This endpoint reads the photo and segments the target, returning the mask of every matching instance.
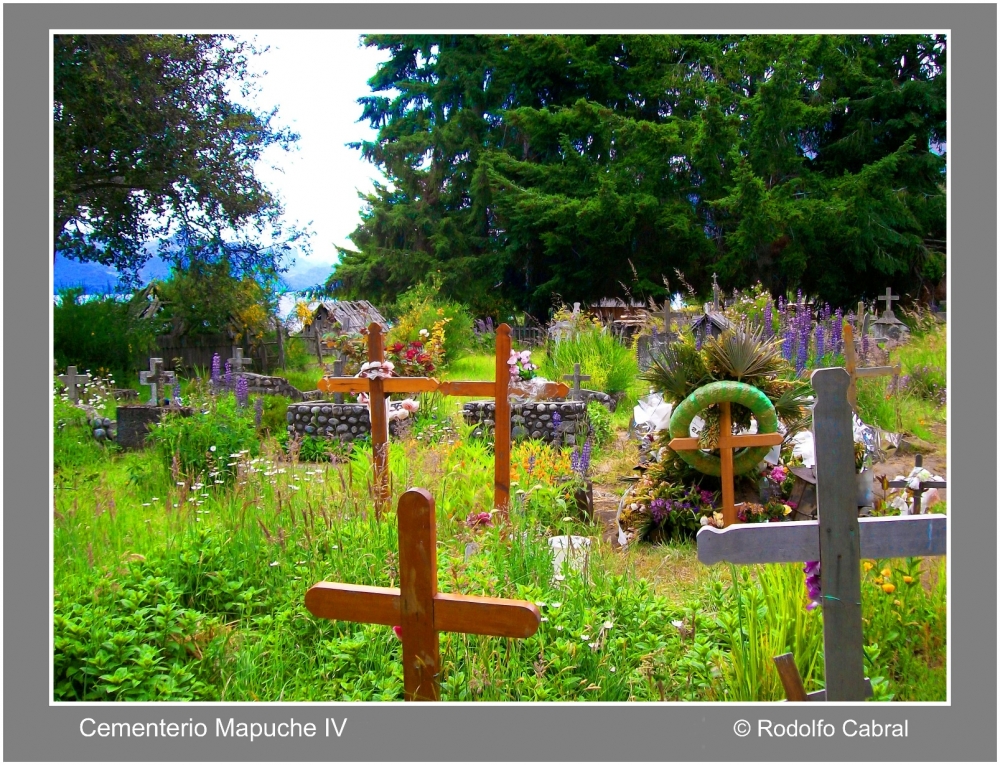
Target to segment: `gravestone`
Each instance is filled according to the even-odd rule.
[[[192,416],[194,412],[193,408],[172,406],[167,407],[136,404],[138,405],[122,405],[117,407],[116,419],[117,423],[117,444],[124,449],[140,449],[145,447],[148,434],[152,425],[159,423],[164,413],[169,412],[175,413],[185,417]]]
[[[574,373],[571,375],[563,375],[563,379],[568,381],[572,380],[573,386],[570,392],[570,397],[577,400],[582,399],[582,390],[580,385],[581,381],[590,381],[591,375],[581,375],[581,365],[578,363],[574,363]]]
[[[69,365],[65,374],[58,375],[58,379],[66,386],[70,401],[75,405],[78,401],[77,385],[84,388],[90,379],[90,375],[86,373],[78,373],[75,365]]]
[[[233,356],[227,360],[233,373],[237,375],[244,373],[246,371],[243,367],[252,365],[252,360],[248,358],[244,358],[242,347],[236,347]]]
[[[899,299],[896,295],[891,295],[891,289],[887,288],[885,295],[878,297],[879,301],[885,302],[886,307],[881,316],[872,323],[872,331],[876,340],[893,340],[898,341],[904,339],[909,332],[908,327],[896,318],[891,308],[892,302]]]
[[[175,373],[171,371],[164,371],[162,358],[150,358],[150,369],[139,372],[140,385],[149,386],[151,394],[148,404],[157,407],[167,387],[175,382]]]

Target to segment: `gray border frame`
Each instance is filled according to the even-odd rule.
[[[729,5],[700,3],[684,5],[95,5],[4,5],[5,199],[5,314],[13,321],[6,356],[18,362],[7,373],[17,405],[7,410],[8,480],[5,484],[5,697],[6,761],[338,760],[737,760],[996,761],[996,516],[994,487],[996,338],[989,327],[996,310],[997,9],[995,5]],[[951,289],[962,301],[949,306],[952,337],[951,429],[954,434],[950,503],[954,511],[952,577],[951,705],[886,706],[616,705],[385,706],[356,704],[242,705],[50,706],[48,554],[49,461],[47,437],[28,427],[27,413],[48,406],[50,362],[48,323],[49,294],[48,33],[62,28],[248,30],[270,28],[526,30],[740,30],[951,29],[952,107],[949,155],[952,180]],[[87,716],[103,721],[204,721],[213,729],[216,716],[251,722],[295,719],[320,725],[318,738],[256,742],[214,739],[102,739],[81,737],[78,724]],[[731,732],[737,718],[806,722],[821,717],[839,726],[835,738],[740,739]],[[846,739],[839,733],[840,722],[848,718],[885,723],[909,721],[909,738],[888,740]],[[342,738],[323,738],[321,721],[328,716],[348,719]]]

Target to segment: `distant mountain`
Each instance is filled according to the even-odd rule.
[[[91,262],[81,262],[69,259],[58,253],[54,266],[54,290],[56,294],[62,289],[81,286],[86,294],[102,294],[114,290],[118,282],[119,274],[114,268]],[[288,290],[298,291],[324,283],[332,271],[333,264],[316,264],[301,260],[291,266],[288,272],[282,275],[281,280]],[[154,255],[140,271],[143,284],[155,279],[166,279],[170,272],[170,265],[158,256]]]

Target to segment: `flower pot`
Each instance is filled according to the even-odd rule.
[[[874,505],[874,475],[872,471],[865,468],[862,472],[857,474],[857,507],[870,507]]]

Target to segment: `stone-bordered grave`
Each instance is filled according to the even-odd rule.
[[[348,442],[367,437],[371,434],[371,424],[368,404],[354,403],[339,404],[329,401],[315,401],[307,404],[303,403],[289,405],[286,414],[287,428],[289,435],[295,437],[311,436]],[[399,421],[394,418],[390,418],[387,429],[392,436],[398,434]],[[399,409],[403,403],[399,401],[389,401],[389,412]]]

